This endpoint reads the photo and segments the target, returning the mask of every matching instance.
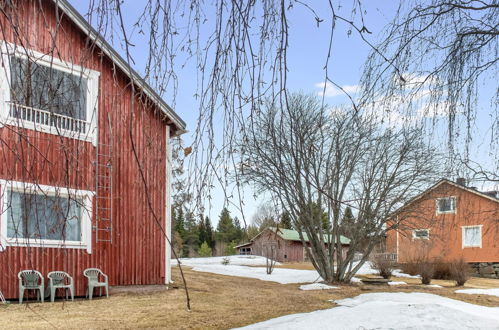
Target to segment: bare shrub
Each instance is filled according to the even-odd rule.
[[[448,280],[452,279],[451,268],[451,263],[445,262],[443,262],[440,258],[433,263],[434,265],[434,272],[433,279],[437,279]]]
[[[392,260],[385,254],[381,253],[376,253],[372,258],[370,262],[371,263],[371,267],[377,271],[379,275],[383,277],[385,279],[389,279],[392,275],[392,274],[396,267],[396,263]]]
[[[418,272],[421,277],[422,284],[423,284],[427,285],[431,283],[431,279],[433,278],[435,269],[434,264],[430,262],[426,261],[420,261],[422,262],[418,263],[418,267],[419,271]]]
[[[403,271],[401,272],[411,275],[418,275],[418,270],[417,263],[413,262],[406,262],[408,263],[399,264],[399,268]]]
[[[468,263],[466,263],[464,259],[460,257],[460,259],[455,260],[450,263],[450,271],[451,279],[455,281],[457,286],[463,286],[465,283],[469,278],[470,271],[470,267]]]

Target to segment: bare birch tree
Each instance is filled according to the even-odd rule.
[[[470,158],[470,145],[478,131],[488,131],[486,144],[490,147],[489,155],[494,161],[494,173],[499,169],[499,155],[496,142],[499,138],[498,86],[497,79],[499,56],[499,3],[495,0],[460,0],[454,1],[432,0],[428,2],[416,1],[406,1],[402,2],[394,18],[380,37],[382,41],[372,50],[366,62],[362,79],[363,94],[360,102],[375,104],[378,109],[386,115],[395,110],[400,111],[403,116],[420,119],[428,117],[426,134],[435,134],[435,131],[447,131],[449,160],[460,153],[467,162]]]
[[[279,104],[269,101],[262,107],[260,115],[253,122],[250,130],[245,131],[238,144],[241,159],[239,171],[245,182],[252,184],[261,192],[268,192],[281,203],[283,209],[289,212],[294,226],[300,234],[301,241],[305,242],[302,232],[308,236],[310,247],[307,251],[308,257],[323,279],[328,282],[349,281],[384,235],[397,224],[386,226],[390,214],[434,179],[438,168],[437,153],[423,142],[420,130],[414,127],[387,128],[372,116],[347,109],[332,110],[321,106],[321,102],[316,97],[298,94],[289,95],[289,106],[284,109],[279,108]],[[356,222],[360,223],[350,238],[350,246],[347,253],[342,248],[340,230],[343,213],[347,205],[356,211]],[[365,255],[359,263],[353,263],[354,254],[362,244]],[[316,206],[327,211],[329,226],[322,226],[321,212],[316,212]]]

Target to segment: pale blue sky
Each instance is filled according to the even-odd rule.
[[[290,29],[290,48],[288,54],[288,88],[293,91],[301,91],[309,93],[319,93],[322,89],[316,85],[323,82],[325,74],[324,69],[329,39],[330,27],[330,12],[327,1],[317,2],[313,0],[314,7],[320,18],[325,19],[318,29],[313,15],[302,6],[297,6],[289,13]],[[359,38],[355,31],[349,36],[347,32],[349,28],[345,23],[338,22],[333,43],[333,56],[329,69],[329,76],[337,83],[352,91],[358,83],[362,70],[362,66],[370,49],[368,45]],[[185,121],[190,132],[194,132],[198,113],[198,102],[193,96],[196,91],[196,81],[197,75],[194,58],[182,69],[180,64],[185,62],[186,58],[181,55],[178,58],[178,92],[175,104],[175,110]],[[399,2],[384,0],[363,1],[365,13],[364,19],[366,27],[373,33],[367,36],[373,43],[378,39],[383,28],[393,17]],[[130,49],[137,72],[143,72],[148,49],[147,40],[135,31],[131,36],[131,43],[135,46]],[[128,32],[133,31],[132,27],[142,9],[142,1],[125,1],[123,8],[125,24],[131,28]],[[222,195],[217,188],[213,194],[212,207],[208,212],[212,222],[216,225],[220,211],[224,203]],[[245,197],[245,214],[247,220],[251,219],[256,207],[262,201],[255,201],[249,188]],[[332,105],[348,102],[347,98],[333,89],[327,89],[325,102]],[[88,10],[88,0],[69,0],[81,14],[85,15]],[[350,19],[351,1],[342,1],[343,6],[339,13]],[[192,133],[187,133],[183,137],[187,147],[192,140]],[[487,118],[478,118],[477,127],[487,124]],[[122,44],[115,42],[114,47],[123,54]],[[165,102],[172,104],[171,95],[165,95]],[[232,207],[233,215],[241,216]],[[322,9],[318,3],[325,5]]]

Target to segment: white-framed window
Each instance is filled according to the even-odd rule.
[[[462,226],[462,248],[473,247],[477,247],[481,248],[482,246],[482,225],[476,225],[472,226]]]
[[[436,206],[437,214],[454,213],[456,212],[456,198],[454,197],[446,197],[444,198],[438,198],[436,201]]]
[[[413,235],[413,239],[429,239],[429,229],[416,229],[412,232]]]
[[[82,140],[89,141],[96,144],[96,138],[99,72],[76,65],[62,61],[56,58],[20,47],[9,43],[0,41],[0,127],[6,124]]]
[[[10,246],[21,246],[56,248],[76,248],[85,249],[91,254],[92,191],[79,190],[17,182],[0,180],[0,251]]]

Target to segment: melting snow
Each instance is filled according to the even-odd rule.
[[[462,289],[454,291],[457,293],[473,294],[477,294],[490,295],[499,297],[499,288],[493,288],[489,289]]]
[[[336,301],[339,307],[307,313],[289,315],[254,324],[243,329],[465,329],[499,329],[499,307],[486,307],[472,304],[432,294],[422,293],[368,293],[352,298]]]
[[[311,284],[302,285],[298,288],[301,290],[307,290],[305,291],[312,290],[327,290],[340,288],[336,286],[332,286],[321,283],[313,283]]]

